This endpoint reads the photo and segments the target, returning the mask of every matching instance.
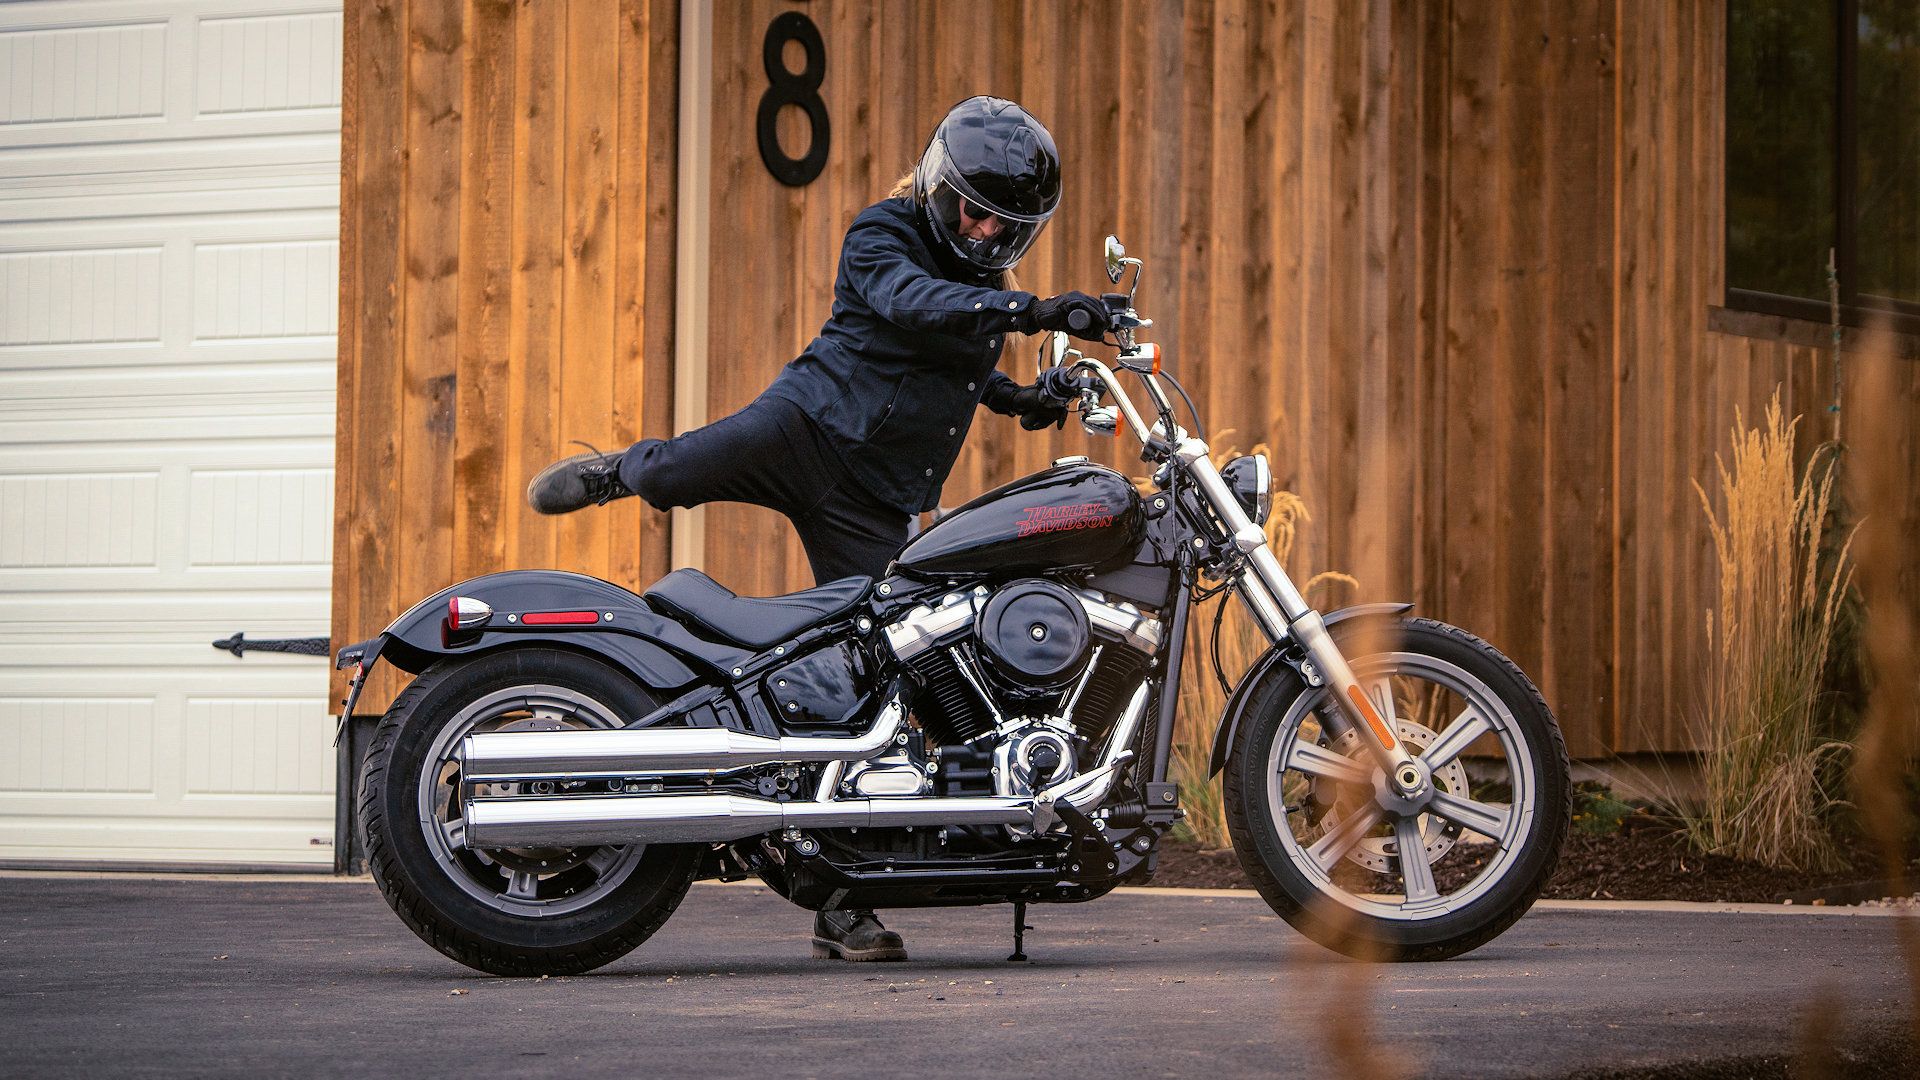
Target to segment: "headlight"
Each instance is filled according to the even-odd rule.
[[[1272,483],[1270,469],[1265,454],[1256,454],[1237,458],[1229,462],[1220,472],[1239,502],[1256,525],[1264,525],[1270,512]]]

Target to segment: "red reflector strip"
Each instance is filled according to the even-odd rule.
[[[520,621],[524,625],[575,625],[597,623],[600,615],[592,611],[564,611],[562,612],[534,612],[523,614]]]
[[[1391,750],[1397,745],[1396,739],[1364,692],[1358,684],[1348,686],[1348,696],[1371,730],[1382,747]]]

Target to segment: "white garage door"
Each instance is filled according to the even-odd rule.
[[[240,630],[252,638],[323,636],[328,632],[334,407],[341,19],[338,0],[291,4],[259,0],[90,1],[0,4],[0,861],[330,863],[334,775],[324,659],[252,652],[239,659],[209,644]]]

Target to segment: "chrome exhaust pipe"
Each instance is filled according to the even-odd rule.
[[[475,798],[465,806],[465,839],[470,848],[562,847],[641,843],[728,842],[790,828],[855,828],[958,824],[1018,824],[1032,821],[1032,800],[1007,798],[867,799],[821,802],[799,800],[786,802],[732,794],[687,795]]]
[[[1058,819],[1052,808],[1063,802],[1085,813],[1097,809],[1109,794],[1120,767],[1133,756],[1129,748],[1146,703],[1147,689],[1143,683],[1117,723],[1102,765],[1027,797],[981,797],[833,799],[833,765],[816,799],[783,802],[738,794],[608,795],[470,797],[464,805],[465,841],[472,848],[562,847],[641,843],[727,842],[787,829],[961,825],[1019,825],[1046,830]],[[846,743],[852,740],[760,740],[772,743]],[[686,729],[658,732],[643,729],[603,734],[681,734]],[[656,764],[618,774],[661,772]],[[695,735],[738,734],[702,728]],[[888,713],[883,713],[874,730],[888,726]],[[526,733],[582,735],[602,732]],[[896,730],[901,719],[895,714],[890,724]]]
[[[864,760],[888,746],[901,731],[906,711],[899,695],[890,699],[866,733],[851,737],[765,737],[723,728],[660,728],[493,732],[470,734],[462,742],[458,755],[464,777],[468,782],[547,781],[718,772],[763,765]]]

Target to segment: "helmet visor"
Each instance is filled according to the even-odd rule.
[[[1050,215],[1036,216],[1007,213],[970,191],[963,191],[949,178],[942,178],[926,196],[928,209],[932,217],[948,230],[956,247],[969,262],[985,270],[1003,270],[1014,266],[1035,242]]]

